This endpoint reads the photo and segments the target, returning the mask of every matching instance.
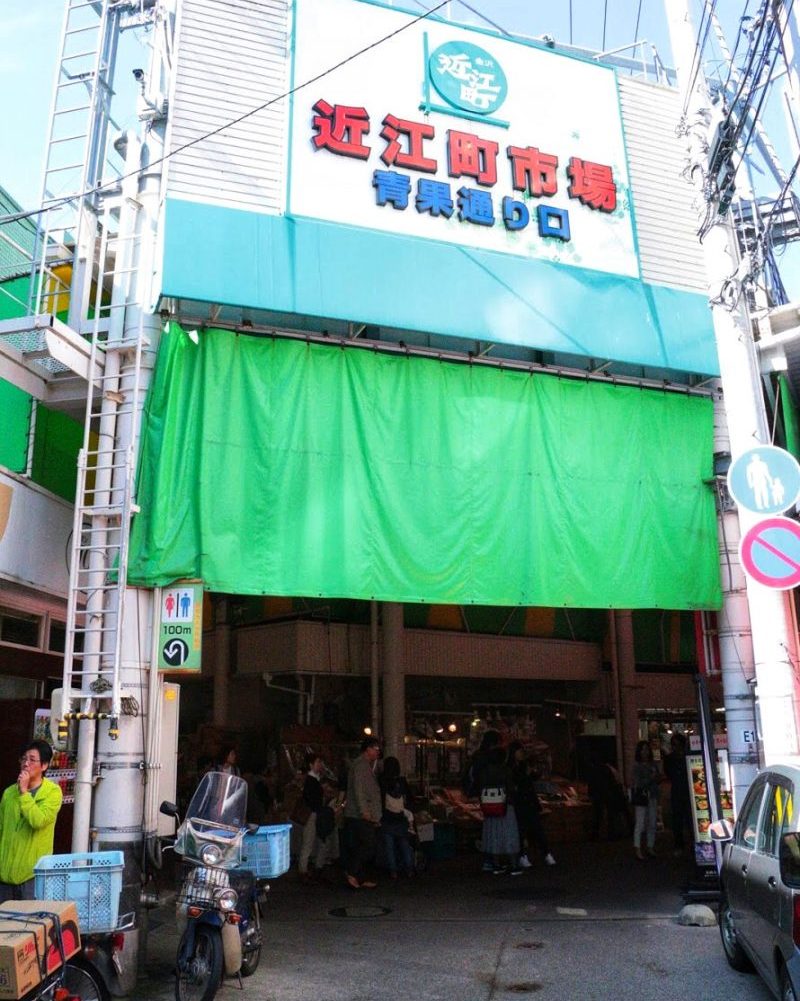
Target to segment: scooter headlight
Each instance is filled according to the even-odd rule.
[[[201,860],[205,865],[212,866],[218,865],[222,857],[222,851],[216,844],[208,843],[201,848],[200,855]]]
[[[238,895],[236,891],[230,888],[217,890],[214,897],[215,902],[220,909],[227,912],[235,910],[238,900]]]

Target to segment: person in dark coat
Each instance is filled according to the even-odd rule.
[[[409,822],[407,814],[410,807],[410,792],[407,782],[400,772],[400,765],[397,757],[389,756],[384,760],[383,770],[379,780],[383,805],[383,810],[380,830],[387,864],[391,879],[397,879],[399,871],[411,877],[415,871],[414,857],[409,838]]]
[[[663,770],[671,784],[670,800],[671,808],[671,822],[675,854],[682,854],[686,844],[684,835],[688,832],[688,840],[692,843],[692,827],[691,794],[688,773],[686,765],[686,741],[682,734],[672,734],[670,743],[671,751],[663,758]]]
[[[317,844],[317,818],[324,805],[324,796],[321,782],[324,769],[324,764],[321,755],[311,752],[306,756],[306,774],[301,797],[303,809],[306,819],[304,824],[298,861],[298,870],[301,878],[307,880],[309,876],[309,864]]]
[[[587,791],[592,804],[592,840],[599,840],[604,817],[607,822],[607,836],[609,840],[630,833],[631,827],[625,791],[615,768],[607,762],[602,761],[595,755],[590,759],[587,786]]]
[[[524,747],[520,741],[514,741],[508,747],[508,764],[511,770],[514,789],[514,802],[519,834],[520,846],[519,865],[523,868],[530,868],[532,864],[529,857],[530,850],[534,845],[539,849],[546,865],[555,865],[556,861],[550,850],[543,826],[541,805],[535,787],[535,780]]]

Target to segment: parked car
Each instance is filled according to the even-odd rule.
[[[712,838],[725,842],[720,876],[721,892],[719,915],[722,943],[728,962],[734,969],[742,971],[755,967],[776,997],[783,1001],[800,1001],[800,767],[774,765],[759,774],[748,791],[733,827],[725,820],[712,825]]]

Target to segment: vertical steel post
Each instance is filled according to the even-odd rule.
[[[739,266],[730,228],[711,205],[715,218],[704,236],[703,245],[731,449],[734,459],[752,446],[770,441],[761,392],[759,371],[748,317],[743,304],[730,309],[718,302],[720,291]],[[795,680],[789,652],[792,647],[785,596],[748,579],[746,583],[750,625],[752,636],[765,761],[798,760],[798,733],[795,703]],[[665,6],[678,79],[686,102],[692,175],[696,182],[702,179],[708,164],[708,130],[711,104],[686,0],[666,0]],[[758,517],[739,510],[739,523],[743,534]],[[741,623],[742,609],[726,609],[735,628]],[[704,215],[708,208],[703,191],[699,210]]]
[[[405,735],[405,670],[403,612],[403,604],[395,602],[384,602],[382,606],[383,674],[383,741],[385,754],[400,757]]]

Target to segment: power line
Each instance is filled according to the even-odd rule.
[[[507,37],[513,37],[511,33],[497,23],[493,21],[487,16],[472,6],[464,0],[456,0],[463,6],[476,16],[478,17]]]
[[[442,0],[437,5],[388,34],[364,47],[313,77],[248,111],[236,118],[170,151],[147,165],[148,171],[184,151],[206,140],[215,136],[315,83],[368,52],[378,47],[448,5],[452,0]],[[90,189],[80,194],[68,195],[56,200],[49,205],[25,212],[0,217],[0,226],[34,217],[75,200],[105,191],[117,185],[128,178],[141,175],[144,171],[140,169],[123,175],[111,182]]]
[[[689,72],[689,81],[683,107],[684,116],[688,108],[688,103],[702,65],[702,58],[711,25],[711,20],[716,8],[717,0],[712,0],[709,9],[709,0],[704,0],[703,13],[696,40],[692,61]]]
[[[639,0],[637,12],[634,32],[633,37],[634,42],[638,41],[638,36],[640,21],[641,11],[642,13],[643,0]]]

